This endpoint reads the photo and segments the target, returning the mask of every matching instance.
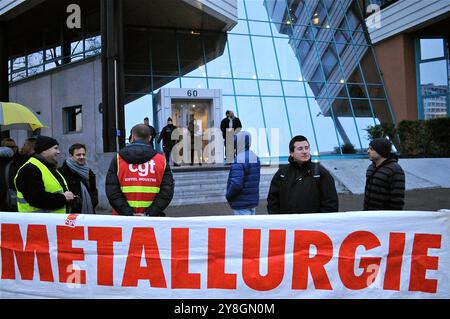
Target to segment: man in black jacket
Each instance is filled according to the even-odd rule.
[[[93,171],[89,167],[86,161],[86,146],[77,142],[69,148],[70,157],[65,160],[59,171],[64,177],[68,185],[69,189],[75,195],[77,200],[74,200],[71,212],[75,214],[85,213],[86,214],[95,214],[95,208],[98,203],[98,191],[96,185],[96,177]]]
[[[178,128],[173,124],[171,116],[167,120],[167,124],[161,131],[157,140],[157,144],[159,144],[162,139],[163,143],[163,150],[165,154],[167,164],[168,163],[170,162],[170,158],[171,152],[174,146],[177,142],[176,140],[172,140],[172,133]],[[177,166],[177,164],[174,165]]]
[[[119,151],[117,155],[112,161],[106,177],[106,194],[110,203],[113,208],[113,214],[128,215],[165,216],[164,210],[170,203],[173,197],[174,189],[174,182],[170,166],[166,164],[165,157],[161,154],[157,153],[149,144],[151,137],[150,129],[144,124],[138,124],[132,128],[132,134],[131,143]]]
[[[15,184],[18,194],[18,208],[19,212],[38,212],[61,213],[70,213],[68,208],[70,203],[74,198],[73,193],[68,190],[66,182],[64,178],[57,170],[57,157],[60,153],[59,148],[59,143],[53,138],[46,136],[38,136],[35,146],[35,154],[19,169],[15,179]],[[57,191],[48,191],[49,188],[58,189]],[[22,194],[23,198],[19,195]]]
[[[405,175],[403,170],[399,164],[397,156],[391,152],[392,145],[390,141],[385,138],[376,138],[370,142],[368,150],[369,159],[373,162],[368,168],[366,174],[366,181],[364,203],[364,210],[402,210],[404,206],[405,186]]]
[[[306,137],[300,135],[292,138],[289,144],[290,153],[289,164],[279,169],[273,178],[269,189],[267,210],[269,214],[286,214],[315,213],[338,212],[338,198],[333,178],[325,168],[318,163],[313,163],[311,159],[309,143]]]
[[[234,111],[226,110],[226,117],[221,121],[220,128],[221,129],[224,141],[226,157],[226,163],[229,164],[233,163],[235,153],[234,146],[234,135],[238,133],[242,129],[242,125],[240,119],[234,116]]]

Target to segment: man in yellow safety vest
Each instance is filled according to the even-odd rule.
[[[57,162],[56,158],[60,154],[58,142],[53,138],[45,136],[39,136],[36,141],[35,148],[35,154],[21,167],[20,167],[14,180],[17,192],[17,204],[19,212],[50,213],[68,213],[69,204],[74,198],[74,194],[68,190],[67,184],[63,176],[57,170]]]

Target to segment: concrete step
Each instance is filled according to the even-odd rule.
[[[171,205],[177,206],[178,205],[200,204],[207,203],[222,203],[226,202],[225,194],[229,171],[198,171],[186,172],[177,172],[173,174],[175,182],[174,196]],[[265,174],[261,174],[259,187],[260,189],[260,200],[265,200],[267,197],[271,182],[274,172],[270,171],[265,171]],[[336,189],[338,193],[347,193],[349,192],[345,185],[335,178]]]
[[[224,200],[225,200],[226,189],[213,189],[211,190],[204,190],[195,192],[193,191],[178,191],[176,190],[174,194],[174,198],[197,198],[204,195],[207,196],[223,196]],[[267,196],[267,195],[269,188],[267,187],[262,187],[264,188],[260,188],[260,195],[262,195]]]

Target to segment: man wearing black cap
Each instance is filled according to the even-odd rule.
[[[403,170],[398,163],[398,157],[393,153],[391,153],[391,142],[385,138],[376,138],[369,143],[368,155],[372,163],[368,168],[366,174],[366,179],[364,205],[364,210],[402,210],[404,206],[405,186],[405,175]]]
[[[171,118],[170,116],[167,120],[167,125],[162,129],[158,138],[157,141],[158,145],[162,139],[163,143],[163,150],[165,154],[167,164],[168,163],[170,163],[170,158],[171,152],[173,148],[177,141],[176,140],[172,140],[172,135],[173,131],[177,128],[173,123]],[[176,163],[173,165],[178,166]]]
[[[14,181],[17,191],[17,204],[19,212],[56,213],[68,213],[68,203],[74,199],[74,194],[68,190],[67,184],[63,176],[57,170],[57,161],[56,159],[59,154],[59,144],[55,139],[45,136],[39,136],[36,141],[35,148],[35,154],[19,169]]]
[[[288,214],[317,213],[338,212],[338,198],[333,177],[329,173],[321,164],[311,162],[310,145],[306,137],[299,135],[291,139],[289,146],[290,153],[289,164],[280,168],[272,179],[267,200],[268,202],[267,209],[269,214]]]

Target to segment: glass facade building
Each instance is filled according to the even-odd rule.
[[[238,0],[238,24],[222,38],[207,31],[163,29],[158,28],[127,30],[132,36],[125,40],[125,53],[128,62],[125,66],[125,112],[127,131],[135,124],[142,121],[144,111],[152,120],[155,96],[161,88],[222,89],[223,110],[232,110],[240,118],[244,129],[264,130],[266,137],[252,148],[262,157],[278,156],[272,150],[276,142],[281,156],[288,156],[288,144],[291,137],[299,134],[307,136],[311,144],[312,152],[322,155],[343,155],[343,145],[351,144],[357,152],[364,153],[368,145],[366,127],[383,122],[394,122],[383,84],[363,21],[364,16],[357,1],[345,0],[304,0]],[[127,51],[127,42],[140,42],[140,55]]]
[[[322,155],[343,155],[353,152],[364,154],[368,146],[367,127],[382,123],[395,123],[402,120],[429,119],[450,115],[450,70],[449,39],[444,27],[446,16],[419,30],[399,30],[399,34],[391,35],[397,26],[388,21],[379,29],[373,29],[368,22],[379,7],[381,14],[404,16],[402,9],[408,4],[401,0],[237,0],[237,25],[234,14],[233,23],[224,28],[217,25],[217,20],[205,20],[201,23],[199,11],[183,2],[124,2],[123,41],[123,69],[120,73],[120,93],[123,97],[125,127],[119,127],[127,135],[132,126],[148,116],[155,127],[161,128],[164,124],[157,115],[158,97],[164,89],[177,88],[192,92],[199,89],[220,90],[222,118],[226,110],[232,110],[240,119],[245,130],[252,130],[258,134],[253,149],[262,157],[288,156],[288,143],[291,137],[300,134],[308,137],[313,152]],[[62,18],[52,25],[43,24],[32,31],[23,30],[9,37],[8,80],[11,85],[17,85],[47,71],[56,72],[59,67],[72,63],[103,58],[102,46],[108,42],[102,39],[100,1],[83,1],[80,29],[67,29]],[[196,112],[208,127],[218,126],[216,114],[212,125],[208,101],[193,101],[179,101],[178,107],[188,106],[189,116]],[[163,21],[138,13],[139,9],[154,12],[165,6],[169,17],[189,9],[192,20]],[[12,23],[10,30],[15,30],[32,16],[40,16],[60,2],[47,0]],[[433,1],[438,11],[441,2]],[[415,14],[423,15],[422,6]],[[172,108],[173,116],[180,109]],[[123,123],[122,114],[117,121]]]

